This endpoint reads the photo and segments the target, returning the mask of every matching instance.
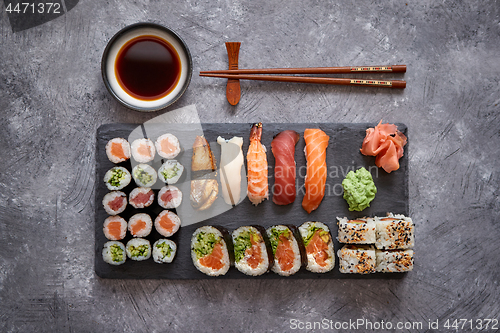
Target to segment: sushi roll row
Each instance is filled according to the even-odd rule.
[[[389,212],[386,217],[368,217],[351,220],[344,218],[337,218],[338,222],[338,240],[342,243],[347,243],[338,251],[339,261],[339,269],[341,273],[355,273],[364,274],[378,272],[405,272],[413,270],[414,253],[412,249],[414,246],[414,225],[411,218],[401,215],[395,215]]]
[[[243,226],[235,230],[230,234],[225,228],[212,226],[205,226],[197,229],[193,234],[191,242],[191,254],[194,265],[200,271],[210,276],[217,276],[226,274],[232,262],[239,271],[246,275],[257,276],[272,271],[282,276],[289,276],[294,274],[304,267],[308,270],[315,273],[325,273],[333,269],[335,262],[333,243],[329,229],[326,225],[320,222],[306,222],[298,228],[292,225],[276,225],[266,229],[259,225]]]
[[[160,157],[167,159],[174,159],[181,151],[179,140],[173,134],[167,133],[158,137],[155,142],[147,138],[136,139],[130,144],[126,139],[120,138],[114,138],[108,141],[105,148],[108,159],[115,164],[127,161],[132,156],[134,160],[140,163],[147,163],[153,160],[157,151]]]
[[[134,237],[146,237],[152,232],[153,222],[149,214],[139,213],[132,216],[128,221],[117,215],[107,217],[103,224],[103,231],[106,238],[113,241],[125,239],[127,230]],[[181,223],[180,219],[174,212],[167,210],[163,210],[156,218],[154,221],[154,227],[159,234],[165,237],[169,237],[175,234],[179,230]]]
[[[117,215],[123,212],[126,208],[128,204],[137,209],[140,209],[148,207],[154,202],[154,192],[151,188],[143,187],[137,187],[131,191],[127,201],[127,195],[121,191],[113,191],[106,194],[103,199],[103,206],[107,214],[112,215]],[[159,206],[165,209],[173,209],[179,207],[182,202],[182,193],[176,186],[170,185],[165,186],[159,191],[157,199]]]
[[[149,241],[143,238],[135,238],[128,241],[126,245],[119,241],[109,241],[105,243],[102,253],[103,260],[110,265],[119,265],[124,264],[127,258],[136,261],[141,261],[146,260],[153,256],[153,260],[157,263],[171,263],[175,256],[177,249],[177,245],[172,240],[166,239],[160,239],[155,242],[152,247]]]

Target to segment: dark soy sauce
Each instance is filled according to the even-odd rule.
[[[181,70],[181,66],[180,59],[176,51],[170,43],[156,36],[151,36],[139,36],[129,41],[122,47],[118,53],[115,65],[115,71],[118,82],[127,94],[138,99],[150,101],[159,99],[165,96],[173,90],[179,81]]]

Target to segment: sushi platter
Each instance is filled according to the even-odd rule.
[[[254,206],[247,196],[247,160],[242,158],[243,167],[232,174],[220,172],[221,148],[229,150],[220,136],[227,140],[236,137],[244,138],[238,142],[245,158],[249,149],[252,124],[241,123],[225,124],[206,123],[195,126],[191,124],[150,124],[146,127],[139,124],[104,124],[97,130],[96,151],[95,256],[95,271],[100,278],[123,279],[213,279],[264,278],[297,279],[380,278],[397,279],[406,275],[400,273],[344,274],[339,271],[339,260],[337,253],[343,246],[337,239],[339,229],[337,219],[358,221],[364,217],[386,216],[388,212],[408,216],[408,155],[406,149],[399,161],[399,169],[389,173],[375,166],[375,157],[361,154],[360,149],[370,124],[312,123],[305,124],[287,123],[263,123],[261,130],[261,143],[268,149],[260,153],[267,155],[268,170],[269,198]],[[192,258],[192,238],[194,233],[199,235],[202,226],[212,226],[230,232],[249,226],[256,232],[278,225],[287,225],[300,239],[299,227],[309,221],[320,222],[318,226],[326,226],[330,248],[332,244],[335,252],[333,268],[323,273],[314,273],[303,266],[288,277],[268,271],[257,276],[244,275],[239,268],[231,267],[221,275],[215,277],[202,273]],[[137,190],[137,174],[148,171],[149,165],[132,164],[131,160],[111,162],[106,150],[107,145],[112,139],[121,138],[127,140],[149,138],[153,142],[166,133],[172,134],[178,142],[175,158],[178,164],[159,156],[147,163],[157,170],[166,168],[180,170],[175,177],[175,189],[181,197],[176,204],[158,202],[157,197],[164,198],[167,171],[157,177],[142,177],[141,182],[150,182]],[[149,229],[144,238],[151,244],[171,244],[176,248],[166,263],[159,263],[151,258],[139,261],[129,259],[119,264],[110,264],[103,257],[103,248],[107,249],[111,239],[102,226],[113,219],[129,225],[124,237],[118,238],[125,245],[133,238],[143,236],[129,224],[145,215],[149,220]],[[272,139],[284,130],[295,130],[300,136],[295,148],[296,178],[296,199],[287,205],[277,205],[272,200],[275,181],[275,159],[271,150]],[[317,207],[311,208],[309,214],[301,204],[306,194],[305,177],[307,173],[304,134],[307,129],[320,129],[326,140],[326,180],[324,196]],[[366,209],[352,212],[343,197],[343,181],[349,171],[355,171],[361,168],[369,169],[376,187],[376,196]],[[205,169],[212,172],[211,178],[203,178],[203,186],[216,186],[215,195],[193,204],[193,180]],[[202,164],[195,170],[193,154],[200,152],[192,146],[201,136],[209,146],[210,160],[207,169]],[[122,188],[109,188],[109,170],[115,167],[122,167],[128,175],[132,174],[134,178]],[[163,232],[157,219],[168,213],[181,222],[181,226],[176,222],[175,232]],[[120,195],[124,197],[125,205],[119,210],[119,215],[109,216],[110,210],[104,203]],[[148,200],[149,194],[154,199],[152,204],[126,204],[126,198],[142,196]],[[395,124],[406,141],[407,128],[404,124]],[[238,194],[237,199],[228,204],[227,191]],[[341,250],[349,257],[351,248],[345,247]],[[231,187],[233,179],[238,179],[238,188]],[[121,192],[112,192],[114,197],[108,200],[110,191],[117,189]],[[234,255],[231,242],[230,252],[231,262]],[[227,189],[220,189],[226,182],[230,184]],[[133,241],[138,244],[143,238],[137,238]],[[266,245],[269,250],[269,242],[265,235]],[[382,218],[380,223],[389,223]],[[261,248],[265,250],[264,241]]]

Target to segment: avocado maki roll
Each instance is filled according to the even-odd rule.
[[[104,247],[102,253],[103,260],[107,263],[111,265],[119,265],[123,264],[126,260],[126,254],[125,247],[122,242],[116,241],[109,241],[104,244]]]
[[[175,243],[171,240],[165,239],[158,239],[153,245],[153,260],[157,263],[171,263],[175,256],[177,247]]]
[[[158,173],[161,181],[168,184],[175,184],[180,178],[183,172],[184,168],[178,161],[174,160],[168,160],[159,168]]]
[[[137,164],[132,170],[132,175],[137,186],[142,187],[151,187],[156,183],[157,179],[157,174],[155,169],[154,168],[147,164]]]
[[[130,172],[126,168],[122,167],[116,166],[107,171],[104,177],[104,181],[108,189],[112,191],[120,190],[130,184],[131,178]]]
[[[128,258],[136,261],[140,261],[149,259],[151,255],[151,246],[149,241],[143,238],[134,238],[127,242],[126,247],[126,251]]]

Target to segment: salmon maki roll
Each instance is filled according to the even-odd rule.
[[[197,229],[193,234],[191,241],[191,254],[193,262],[196,268],[203,273],[210,276],[218,276],[226,274],[230,267],[230,258],[227,239],[219,229],[212,226],[204,226]],[[226,233],[225,229],[221,228]]]
[[[282,276],[289,276],[294,274],[300,269],[303,262],[302,254],[303,250],[300,249],[298,241],[291,229],[294,226],[276,225],[267,229],[267,234],[269,238],[274,256],[274,263],[272,271]]]
[[[120,191],[114,191],[106,194],[103,199],[102,203],[105,210],[109,215],[116,215],[122,213],[126,209],[127,203],[127,197],[125,193]]]
[[[137,209],[148,207],[153,203],[154,199],[154,193],[152,189],[145,187],[137,187],[139,188],[135,188],[130,192],[129,197],[129,203],[135,208],[139,208]]]
[[[243,226],[233,231],[232,235],[235,257],[235,267],[241,272],[247,275],[257,276],[266,273],[273,264],[272,250],[270,249],[270,245],[267,239],[267,234],[265,233],[265,229],[259,226]]]
[[[179,154],[181,150],[180,146],[179,141],[173,134],[168,133],[160,136],[155,142],[155,146],[159,156],[168,159],[173,159]]]
[[[304,133],[304,137],[306,145],[305,150],[307,165],[307,170],[305,180],[305,188],[306,192],[302,202],[302,207],[309,213],[318,208],[324,196],[327,172],[326,159],[326,149],[328,146],[329,136],[319,129],[306,129]]]
[[[127,223],[124,219],[119,216],[111,216],[106,218],[103,225],[103,231],[106,238],[113,241],[121,240],[125,238],[127,229]]]
[[[161,235],[165,237],[169,237],[176,233],[179,229],[181,225],[181,221],[179,217],[174,213],[168,210],[164,210],[159,214],[155,220],[155,228]]]
[[[144,237],[148,236],[151,232],[152,228],[152,221],[151,217],[147,214],[143,213],[139,213],[132,216],[129,220],[128,225],[128,229],[130,233],[133,237]]]
[[[328,227],[324,223],[318,222],[306,222],[299,227],[299,228],[305,247],[308,261],[306,269],[314,273],[325,273],[332,270],[334,268],[335,262],[334,248],[332,238]]]
[[[155,147],[153,143],[150,139],[142,138],[141,139],[137,139],[132,142],[131,147],[131,152],[134,160],[140,163],[147,163],[153,160],[156,152]]]
[[[110,161],[114,163],[120,163],[129,160],[131,156],[131,150],[130,145],[128,141],[122,138],[114,138],[107,142],[105,149],[107,156]]]

